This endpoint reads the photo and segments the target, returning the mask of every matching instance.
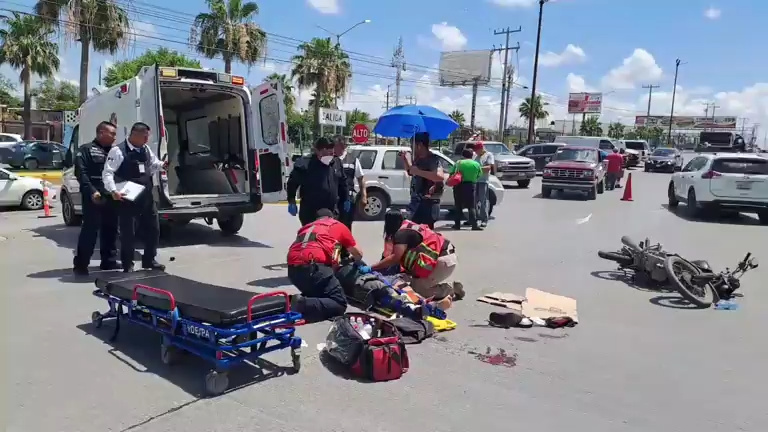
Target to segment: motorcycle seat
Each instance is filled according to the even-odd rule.
[[[705,271],[710,271],[712,270],[710,264],[705,260],[694,260],[690,262]]]

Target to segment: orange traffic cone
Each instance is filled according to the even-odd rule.
[[[632,194],[632,173],[628,173],[628,178],[625,185],[623,195],[621,199],[623,201],[633,201]]]
[[[49,191],[46,182],[41,180],[43,192],[43,204],[44,216],[38,216],[38,218],[50,218],[54,216],[51,214],[49,198]]]

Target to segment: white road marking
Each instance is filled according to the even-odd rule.
[[[590,214],[584,218],[576,220],[576,224],[580,225],[589,222],[592,216],[592,214]]]

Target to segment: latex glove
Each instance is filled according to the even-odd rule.
[[[296,204],[294,203],[289,203],[288,208],[288,213],[292,216],[296,216],[298,212],[298,209]]]
[[[350,212],[352,206],[352,202],[348,200],[344,202],[343,207],[345,212]]]
[[[372,272],[372,268],[371,267],[366,265],[363,265],[358,267],[358,271],[362,274],[367,274]]]

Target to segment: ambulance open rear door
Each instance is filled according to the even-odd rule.
[[[157,157],[161,159],[167,158],[166,130],[164,125],[161,95],[159,83],[159,69],[157,65],[143,67],[139,73],[138,80],[140,84],[137,108],[138,112],[138,120],[146,124],[150,127],[150,133],[149,140],[146,145],[150,147]],[[159,185],[160,196],[164,196],[165,201],[170,202],[168,187],[168,177],[166,171],[161,171],[155,179],[156,185]]]
[[[268,203],[281,201],[286,199],[285,180],[287,169],[290,165],[290,160],[287,150],[287,125],[283,94],[283,90],[276,81],[261,84],[252,88],[253,138],[249,139],[249,167],[257,173],[258,185],[262,198],[262,202]],[[253,181],[250,186],[255,189]]]

